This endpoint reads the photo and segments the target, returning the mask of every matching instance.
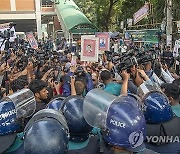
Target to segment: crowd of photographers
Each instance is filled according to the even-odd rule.
[[[1,83],[0,95],[1,99],[18,91],[27,88],[33,92],[36,102],[35,115],[47,107],[48,103],[58,97],[64,100],[66,98],[70,98],[69,103],[72,97],[74,98],[79,97],[83,98],[94,89],[98,88],[113,96],[116,96],[132,94],[141,96],[138,88],[147,81],[152,81],[167,97],[173,113],[175,117],[180,117],[180,107],[179,103],[180,99],[180,82],[179,65],[175,66],[175,62],[179,61],[179,57],[173,57],[173,54],[168,46],[165,51],[161,51],[157,48],[139,49],[134,47],[125,53],[117,53],[109,51],[105,51],[104,54],[99,54],[99,62],[83,62],[81,61],[79,52],[73,52],[67,49],[54,51],[52,41],[48,41],[44,43],[39,42],[39,47],[37,50],[30,48],[27,42],[22,46],[18,46],[14,44],[14,46],[5,51],[1,51],[0,58],[0,85]],[[26,153],[38,153],[36,149],[44,150],[46,146],[50,148],[50,144],[40,143],[33,141],[33,145],[31,148],[32,140],[31,135],[26,134],[29,140],[27,142],[24,146]],[[169,154],[174,150],[178,149],[180,152],[180,142],[176,145],[163,147],[156,145],[150,146],[145,149],[152,149],[143,153],[154,153],[169,150]],[[99,152],[109,153],[121,151],[128,152],[126,146],[116,144],[106,151],[101,149],[101,143],[99,144]],[[89,153],[93,149],[95,141],[92,141],[87,144],[92,144],[89,149],[86,149],[82,152],[78,152],[78,148],[70,149],[68,153]],[[74,106],[73,104],[70,111],[72,113],[71,118],[65,116],[70,130],[72,126],[81,128],[81,124],[75,124],[69,127],[68,118],[72,119],[77,113],[72,111]],[[81,140],[85,142],[87,138],[84,139],[83,134],[85,131],[86,137],[92,129],[87,126],[82,126],[87,130],[82,131],[82,136]],[[13,150],[15,151],[6,149],[6,153],[25,153],[18,150],[19,146]],[[176,131],[176,125],[180,126],[177,124],[171,127],[171,131]],[[24,126],[28,123],[32,116],[24,121]],[[74,138],[70,131],[70,136],[71,142],[77,142],[72,139]],[[64,115],[68,112],[68,106],[65,107]],[[44,133],[50,134],[54,131],[53,128],[50,132],[46,131]],[[27,130],[33,131],[28,124]],[[115,120],[111,122],[115,125],[118,125]],[[35,137],[38,132],[36,132],[34,138],[38,140],[39,138]],[[60,144],[67,144],[64,140]],[[161,110],[164,106],[159,104]],[[39,153],[52,153],[46,151]],[[100,134],[98,130],[95,134]],[[34,147],[34,142],[38,145]],[[34,128],[38,129],[39,125]],[[180,136],[180,133],[175,135]],[[43,137],[48,140],[48,137]],[[57,148],[53,153],[56,153]],[[23,129],[18,132],[22,132],[24,128]],[[135,116],[139,114],[139,111]],[[70,147],[74,147],[71,144]],[[81,147],[80,143],[78,146]]]

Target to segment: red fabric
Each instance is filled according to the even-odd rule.
[[[63,87],[61,86],[59,90],[59,94],[62,94],[63,92]],[[54,94],[57,95],[57,92],[55,88],[54,89]]]

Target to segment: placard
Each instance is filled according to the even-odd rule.
[[[83,35],[85,36],[81,36],[81,61],[97,62],[98,62],[98,51],[99,47],[98,43],[99,39],[94,36],[90,35]]]

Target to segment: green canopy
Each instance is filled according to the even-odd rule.
[[[98,31],[98,28],[88,20],[88,18],[83,14],[79,8],[74,2],[73,0],[59,0],[58,4],[56,1],[56,9],[57,9],[62,21],[64,26],[65,26],[66,30],[67,30],[71,33],[93,33]]]

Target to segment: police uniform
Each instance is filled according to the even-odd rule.
[[[5,153],[12,154],[24,154],[23,147],[23,131],[22,133],[18,133],[16,138],[13,144],[9,149],[5,151]]]

